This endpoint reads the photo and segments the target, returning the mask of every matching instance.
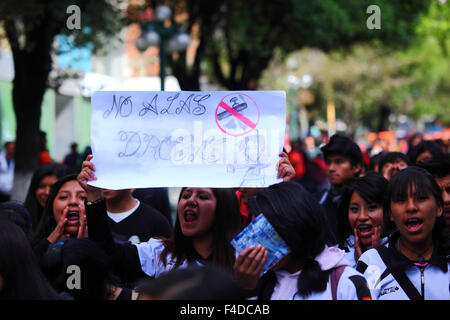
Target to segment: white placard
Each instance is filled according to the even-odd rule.
[[[102,188],[115,189],[155,187],[265,187],[282,180],[276,178],[276,165],[283,147],[286,111],[286,96],[284,91],[232,91],[196,92],[96,91],[91,98],[91,144],[97,179],[89,184]]]

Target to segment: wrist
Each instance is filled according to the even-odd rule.
[[[86,205],[88,206],[95,205],[103,201],[104,199],[104,197],[102,196],[98,197],[92,198],[87,197],[89,198],[86,200]]]
[[[49,235],[47,239],[47,241],[51,243],[52,244],[56,243],[58,239],[58,237],[52,233],[52,234]]]

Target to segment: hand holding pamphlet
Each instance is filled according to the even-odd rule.
[[[268,256],[265,264],[261,272],[262,275],[273,267],[280,260],[285,256],[290,253],[290,249],[284,241],[279,235],[262,213],[253,221],[240,233],[230,242],[236,250],[237,254],[249,246],[255,246],[260,244],[264,246],[268,252]]]

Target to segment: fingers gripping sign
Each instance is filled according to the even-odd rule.
[[[91,161],[93,157],[92,155],[88,155],[85,161],[83,161],[81,171],[77,179],[82,188],[86,191],[87,195],[87,201],[94,201],[99,199],[103,196],[100,188],[95,187],[88,184],[89,181],[94,181],[97,179],[94,173],[95,169],[95,165]]]
[[[284,183],[285,182],[290,181],[294,179],[295,177],[295,170],[289,160],[287,153],[283,152],[282,152],[278,154],[281,158],[278,162],[276,167],[277,171],[277,178],[282,178]]]

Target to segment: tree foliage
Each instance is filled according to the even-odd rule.
[[[201,60],[205,61],[206,69],[222,87],[229,89],[257,89],[259,79],[273,57],[276,48],[285,54],[306,47],[314,47],[326,51],[349,47],[355,43],[370,41],[376,39],[393,47],[404,47],[411,44],[414,27],[420,14],[427,9],[431,0],[420,1],[416,0],[409,1],[403,0],[394,1],[384,0],[326,0],[314,1],[292,0],[274,0],[269,2],[256,0],[241,1],[237,0],[217,1],[212,5],[208,1],[199,0],[171,1],[182,10],[186,10],[189,18],[188,26],[198,25],[200,43],[197,53],[195,68],[201,66]],[[381,8],[382,21],[381,30],[371,30],[367,28],[366,21],[369,16],[366,11],[369,5],[377,5]],[[182,62],[186,57],[182,55],[177,59],[173,60],[174,70],[177,77],[183,80],[183,75],[191,72],[189,67]]]
[[[357,124],[362,124],[371,129],[379,131],[389,129],[388,115],[406,114],[416,120],[425,115],[434,115],[444,123],[450,124],[450,99],[448,95],[450,91],[450,61],[447,56],[450,42],[448,38],[449,2],[434,1],[428,11],[424,12],[410,36],[412,40],[407,48],[388,45],[379,41],[363,44],[355,44],[346,49],[337,49],[326,52],[322,50],[308,48],[291,54],[288,60],[297,61],[298,67],[291,71],[281,58],[276,59],[265,74],[262,83],[262,88],[267,89],[275,87],[287,89],[286,75],[290,73],[296,75],[306,72],[310,72],[315,80],[313,90],[317,97],[315,104],[309,107],[310,118],[326,118],[326,100],[334,100],[338,117],[345,120],[353,133]]]
[[[93,1],[83,0],[73,1],[55,0],[51,1],[37,0],[25,0],[21,1],[3,0],[0,3],[0,20],[3,26],[13,55],[15,75],[13,82],[13,102],[17,125],[16,127],[15,178],[30,175],[38,165],[39,139],[39,128],[43,96],[48,86],[48,79],[52,66],[52,56],[55,52],[54,41],[57,34],[69,34],[74,45],[81,46],[89,42],[94,50],[98,49],[107,41],[109,36],[116,34],[121,26],[119,14],[119,3],[112,1]],[[81,29],[68,30],[66,23],[69,15],[65,10],[71,5],[77,5],[81,12]]]

